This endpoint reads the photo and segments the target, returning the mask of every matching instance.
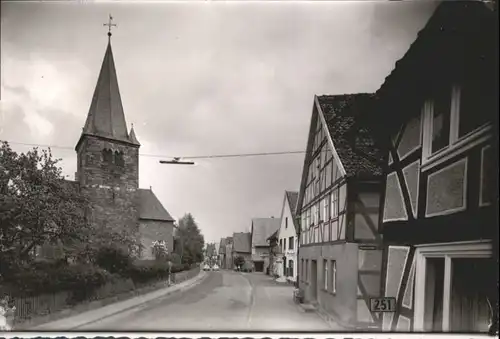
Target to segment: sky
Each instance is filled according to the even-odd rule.
[[[112,46],[124,110],[128,127],[133,123],[140,147],[139,187],[152,189],[172,216],[177,219],[189,212],[194,216],[207,242],[219,242],[220,238],[251,229],[251,218],[280,217],[285,190],[299,191],[304,154],[196,160],[196,166],[160,165],[159,160],[174,157],[292,151],[305,151],[314,96],[376,91],[426,23],[436,6],[435,2],[343,1],[292,2],[186,1],[145,3],[125,2],[85,2],[81,3],[1,2],[1,73],[0,140],[8,140],[15,151],[25,152],[33,147],[21,144],[54,145],[52,152],[61,162],[64,174],[73,180],[76,169],[75,146],[86,118],[107,43],[107,28],[103,26],[111,12],[117,27],[113,29]]]

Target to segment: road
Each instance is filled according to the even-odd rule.
[[[258,273],[248,273],[225,271],[210,272],[202,283],[185,291],[150,302],[144,304],[134,309],[120,313],[110,317],[72,329],[72,331],[211,331],[329,331],[333,330],[315,313],[305,313],[292,301],[293,287],[276,283],[268,276]]]

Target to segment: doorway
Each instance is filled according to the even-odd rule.
[[[316,260],[312,260],[311,263],[311,287],[310,285],[311,291],[311,298],[313,302],[316,302],[317,298],[317,262]]]
[[[258,272],[263,272],[264,270],[264,262],[262,261],[255,261],[254,263],[255,267],[255,271]]]

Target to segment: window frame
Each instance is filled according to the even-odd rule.
[[[328,267],[329,263],[327,259],[324,259],[323,262],[323,280],[324,286],[323,286],[325,291],[328,291],[329,287],[329,283],[328,285],[329,279],[329,273]]]
[[[432,258],[444,258],[445,262],[444,271],[444,279],[442,328],[442,332],[450,332],[451,285],[452,281],[452,259],[459,258],[474,258],[483,259],[492,257],[492,245],[490,241],[465,241],[467,242],[445,243],[420,245],[416,245],[415,258],[416,258],[414,304],[414,331],[423,331],[425,327],[424,317],[425,309],[426,285],[427,259]]]
[[[336,187],[338,188],[333,189],[330,195],[331,195],[331,205],[330,203],[331,209],[331,214],[330,212],[331,219],[335,219],[338,218],[339,213],[338,208],[339,188],[341,187]]]
[[[457,84],[453,84],[450,89],[452,91],[451,96],[450,128],[448,145],[432,154],[433,113],[434,101],[430,99],[425,100],[421,108],[421,116],[423,129],[422,138],[422,163],[421,170],[424,171],[437,164],[457,155],[489,138],[489,136],[484,137],[487,132],[491,130],[492,126],[490,122],[484,124],[464,135],[459,138],[460,102],[461,87]]]
[[[336,278],[337,271],[336,260],[332,260],[330,261],[331,269],[331,274],[332,278],[331,285],[331,292],[335,295],[337,291],[336,286],[337,279]]]

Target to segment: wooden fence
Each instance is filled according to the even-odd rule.
[[[74,294],[70,291],[63,291],[51,294],[47,294],[30,297],[16,297],[13,304],[16,306],[15,315],[14,315],[16,322],[21,322],[34,316],[44,316],[71,307],[71,300]],[[119,279],[105,284],[93,292],[88,299],[81,302],[84,303],[109,298],[120,294],[129,292],[150,285],[155,285],[161,286],[160,281],[156,281],[145,284],[135,285],[131,279]],[[194,277],[200,272],[200,267],[189,270],[172,274],[171,282],[177,284]],[[9,319],[10,324],[14,319]]]

